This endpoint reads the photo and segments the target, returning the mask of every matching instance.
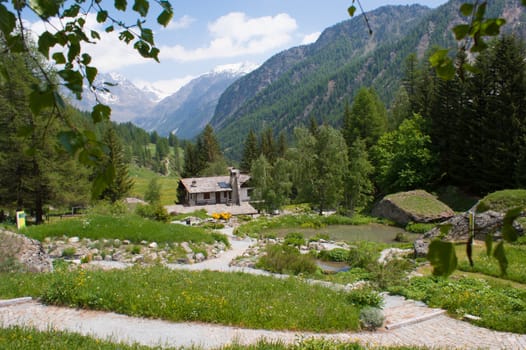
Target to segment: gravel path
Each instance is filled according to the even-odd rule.
[[[447,348],[474,349],[526,349],[526,335],[498,332],[474,326],[466,322],[459,321],[446,316],[441,310],[431,309],[420,303],[406,300],[397,296],[386,296],[384,311],[387,328],[374,332],[323,334],[246,329],[199,323],[176,323],[159,320],[132,317],[112,313],[47,306],[34,301],[0,304],[0,326],[6,327],[14,325],[35,327],[42,330],[53,329],[69,331],[104,339],[155,346],[188,347],[197,345],[207,349],[216,348],[235,342],[242,344],[254,343],[262,338],[290,343],[307,338],[321,338],[347,342],[356,341],[366,344],[387,346],[394,345],[406,345]],[[170,265],[175,269],[201,270],[206,269],[227,272],[243,272],[269,274],[258,270],[228,266],[231,260],[245,251],[252,242],[250,239],[238,240],[231,235],[231,231],[227,230],[223,232],[231,237],[232,248],[217,259],[191,265]]]

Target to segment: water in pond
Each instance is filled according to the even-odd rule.
[[[328,261],[316,260],[316,262],[317,266],[321,268],[321,270],[325,272],[326,273],[333,273],[344,272],[350,270],[350,266],[347,263],[343,262],[334,262]]]
[[[405,232],[411,241],[415,240],[421,235],[409,233],[400,228],[386,225],[371,223],[373,224],[361,225],[331,225],[320,228],[299,228],[273,229],[268,231],[276,234],[282,237],[291,232],[295,232],[302,233],[307,239],[320,234],[328,235],[333,240],[350,242],[364,240],[388,243],[394,242],[397,233]]]

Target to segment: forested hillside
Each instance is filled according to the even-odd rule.
[[[397,94],[401,79],[406,69],[406,59],[411,54],[416,54],[419,59],[423,58],[434,45],[451,46],[456,43],[450,30],[452,24],[459,21],[458,9],[460,2],[452,1],[434,10],[419,6],[389,6],[380,8],[368,14],[373,33],[370,37],[362,17],[357,17],[327,29],[314,44],[285,51],[272,58],[255,71],[236,82],[222,95],[211,123],[216,130],[222,146],[228,156],[239,159],[241,155],[240,146],[250,129],[258,130],[271,127],[275,135],[283,131],[290,136],[294,127],[305,123],[312,118],[335,125],[341,124],[345,104],[350,103],[361,86],[373,87],[385,104],[389,106]],[[489,6],[488,13],[502,15],[509,18],[511,25],[504,30],[522,33],[525,27],[517,20],[525,16],[517,1],[492,1]]]

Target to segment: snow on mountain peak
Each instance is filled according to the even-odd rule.
[[[259,67],[259,65],[251,62],[239,62],[241,63],[236,63],[217,66],[213,69],[212,73],[220,74],[221,73],[229,73],[237,75],[242,75],[249,73]]]

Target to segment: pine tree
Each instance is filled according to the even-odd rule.
[[[277,152],[276,145],[273,132],[271,128],[267,128],[262,132],[260,140],[260,153],[265,156],[266,159],[272,164],[273,164],[277,157]]]
[[[149,183],[146,191],[144,195],[144,199],[151,204],[153,204],[160,203],[161,195],[161,186],[158,182],[157,178],[156,177],[151,179]]]
[[[358,208],[364,208],[373,200],[374,186],[371,178],[374,172],[374,168],[368,158],[368,154],[364,140],[357,139],[349,149],[349,169],[345,181],[345,190],[346,204],[347,208],[353,211]]]
[[[250,171],[253,161],[257,159],[259,155],[258,147],[258,143],[256,133],[251,129],[248,134],[244,144],[243,156],[240,165],[240,170],[245,172]]]
[[[103,163],[103,171],[108,171],[113,173],[113,178],[111,182],[103,191],[101,195],[101,199],[107,199],[113,203],[125,197],[129,192],[133,186],[133,181],[129,174],[128,168],[128,164],[124,162],[123,155],[122,146],[113,128],[109,126],[103,138],[105,144],[108,148],[108,152],[105,156]]]

